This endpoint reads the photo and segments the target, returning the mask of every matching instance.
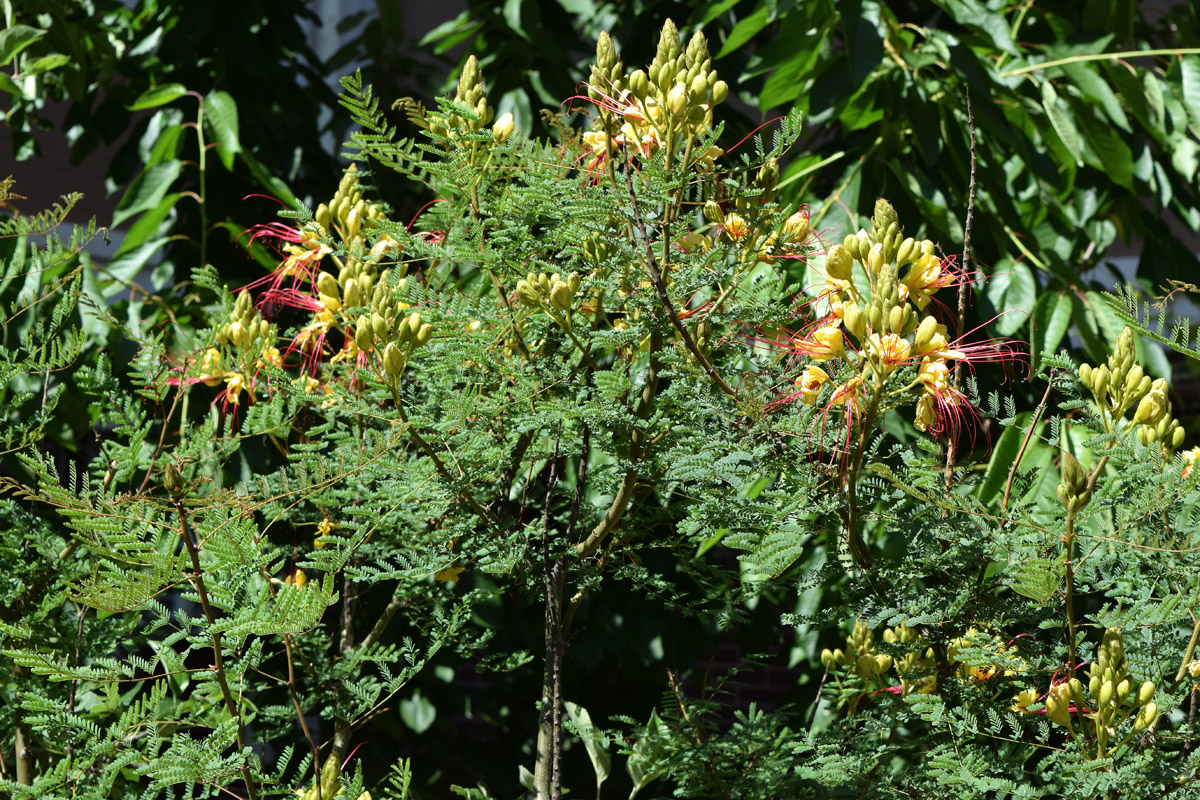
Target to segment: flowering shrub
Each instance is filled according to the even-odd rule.
[[[685,43],[668,22],[651,65],[627,74],[610,38],[601,35],[590,83],[571,106],[587,131],[556,117],[557,140],[532,141],[492,107],[478,61],[468,59],[454,96],[432,109],[400,101],[414,138],[404,138],[357,75],[344,81],[343,103],[361,129],[348,145],[355,162],[328,201],[249,232],[279,249],[278,267],[243,286],[223,286],[206,265],[158,331],[135,337],[128,365],[95,350],[79,379],[98,432],[93,454],[54,459],[32,446],[63,393],[50,380],[81,355],[82,328],[128,335],[114,316],[77,304],[79,242],[35,246],[5,271],[48,282],[43,296],[3,279],[27,346],[3,352],[18,454],[4,480],[5,566],[3,637],[5,790],[17,797],[217,796],[384,797],[515,794],[517,781],[540,799],[572,790],[634,795],[648,787],[686,797],[981,796],[1141,797],[1191,791],[1191,721],[1181,709],[1194,688],[1196,632],[1186,614],[1195,580],[1195,484],[1164,384],[1144,375],[1131,326],[1106,365],[1077,367],[1064,355],[1043,354],[1049,411],[1023,415],[962,368],[1024,361],[1020,344],[977,338],[945,303],[982,281],[879,199],[867,230],[813,231],[807,210],[778,201],[779,163],[799,135],[799,117],[781,119],[770,148],[760,138],[724,152],[714,108],[728,95],[699,32]],[[789,676],[796,706],[732,711],[721,700],[733,681],[692,674],[736,623],[794,641]],[[502,731],[503,771],[461,757],[466,718]],[[385,201],[399,175],[433,200],[408,224]],[[999,432],[988,464],[964,445],[987,417]],[[512,691],[471,693],[455,674],[472,669]],[[648,668],[643,687],[628,679],[630,641]],[[397,762],[397,738],[417,752]]]

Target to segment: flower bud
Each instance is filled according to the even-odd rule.
[[[1134,726],[1134,731],[1140,731],[1145,729],[1152,725],[1157,718],[1158,712],[1156,703],[1150,702],[1143,707],[1135,719]]]
[[[803,242],[808,237],[810,222],[808,216],[799,212],[795,212],[785,221],[782,232],[788,240],[797,243]]]
[[[581,278],[578,272],[572,272],[567,279],[567,283],[573,295],[578,292],[581,285]]]
[[[384,350],[383,359],[383,364],[385,372],[389,377],[395,378],[400,372],[403,366],[403,356],[401,350],[395,342],[389,342]]]
[[[1076,678],[1071,678],[1068,682],[1068,692],[1070,697],[1076,704],[1082,706],[1084,697],[1083,694],[1083,687],[1081,681]]]
[[[822,665],[827,669],[831,669],[835,663],[832,651],[826,648],[821,651],[820,658]]]
[[[843,314],[843,323],[847,331],[861,341],[865,338],[867,319],[859,304],[850,302],[844,305]]]
[[[1146,705],[1154,697],[1155,691],[1155,687],[1154,683],[1150,681],[1146,681],[1139,687],[1136,698],[1137,705],[1142,706]]]
[[[649,80],[645,71],[639,69],[632,73],[629,78],[629,87],[634,97],[640,100],[645,100],[649,90]]]
[[[376,337],[382,339],[386,339],[387,337],[389,326],[386,319],[378,313],[373,313],[371,317],[371,328]]]
[[[181,474],[174,464],[168,463],[164,476],[164,486],[173,498],[177,500],[183,496],[185,489],[184,483]]]
[[[868,654],[864,653],[858,657],[856,664],[856,672],[859,677],[865,679],[870,679],[876,675],[878,666],[874,658]]]
[[[415,346],[422,346],[426,344],[431,340],[433,333],[433,326],[429,323],[425,323],[420,326],[415,335]]]
[[[415,332],[412,327],[409,318],[404,318],[398,323],[396,330],[396,341],[401,344],[406,344],[412,337]]]
[[[1116,696],[1118,701],[1123,702],[1129,697],[1132,687],[1132,686],[1128,678],[1127,678],[1120,681],[1117,685],[1115,690]]]
[[[1092,367],[1086,363],[1082,363],[1078,370],[1078,374],[1080,382],[1085,388],[1091,389]]]
[[[337,280],[333,275],[324,271],[318,273],[316,284],[319,292],[324,295],[335,298],[340,296]]]
[[[918,253],[916,242],[912,237],[907,237],[899,246],[896,257],[898,266],[902,266],[914,260]]]
[[[869,249],[866,260],[866,265],[868,269],[873,275],[879,271],[882,267],[884,262],[883,245],[880,243],[876,243]]]
[[[552,306],[561,311],[570,311],[571,303],[574,294],[566,282],[559,280],[552,285],[550,293],[550,301]]]
[[[845,246],[836,245],[827,252],[826,261],[826,270],[828,277],[840,280],[850,280],[852,276],[852,259],[851,254]]]
[[[529,282],[523,279],[517,283],[516,290],[517,297],[523,305],[532,308],[537,308],[540,304],[540,298]]]
[[[344,290],[344,297],[345,305],[353,307],[361,305],[361,294],[357,282],[351,278],[346,282]]]
[[[717,80],[713,85],[711,91],[711,99],[712,105],[717,105],[723,103],[728,96],[729,88],[726,82],[722,80]]]
[[[359,318],[355,327],[355,342],[357,347],[362,351],[367,352],[371,350],[374,340],[373,331],[370,322],[365,315]]]
[[[1064,683],[1051,687],[1044,701],[1047,715],[1052,722],[1065,727],[1070,727],[1070,712],[1068,695],[1068,688]]]
[[[505,112],[494,124],[492,128],[493,142],[499,144],[506,142],[515,129],[515,122],[513,116],[510,112]]]
[[[708,200],[703,207],[703,213],[705,218],[712,224],[723,224],[725,216],[719,204],[712,200]]]
[[[668,94],[666,102],[667,108],[673,116],[680,116],[687,106],[687,87],[682,83],[676,83]]]

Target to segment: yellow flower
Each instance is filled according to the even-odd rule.
[[[226,399],[230,404],[237,405],[239,401],[240,394],[244,387],[244,378],[240,373],[234,372],[230,372],[225,375],[225,380],[227,385],[224,391]]]
[[[822,386],[830,380],[828,374],[820,367],[810,364],[804,370],[801,375],[795,382],[795,387],[798,391],[801,399],[807,404],[812,405],[820,393]]]
[[[217,350],[213,348],[209,348],[204,355],[201,364],[201,374],[197,377],[208,386],[215,386],[220,383],[223,378],[223,373],[221,370],[221,353]]]
[[[846,404],[858,408],[859,404],[859,391],[862,385],[862,380],[861,376],[854,376],[843,385],[836,388],[830,400],[830,405]]]
[[[911,351],[910,343],[905,338],[893,333],[881,336],[873,334],[868,337],[867,348],[878,361],[886,368],[890,368],[909,360]]]
[[[918,380],[925,384],[928,392],[944,392],[948,387],[949,368],[944,360],[930,360],[926,359],[919,367]]]
[[[839,327],[832,325],[826,325],[815,330],[809,340],[799,339],[794,345],[797,350],[809,356],[815,361],[821,362],[844,355],[844,339]]]
[[[1200,447],[1194,447],[1182,454],[1184,465],[1181,475],[1181,477],[1187,478],[1198,458],[1200,458]]]
[[[722,224],[723,229],[732,239],[740,239],[748,233],[750,228],[745,218],[738,214],[734,213],[726,215]]]
[[[456,583],[459,579],[459,575],[466,569],[462,567],[448,567],[440,570],[435,574],[435,580],[444,583]]]
[[[914,425],[918,431],[925,432],[932,425],[936,422],[936,406],[934,396],[927,391],[921,395],[917,405]]]

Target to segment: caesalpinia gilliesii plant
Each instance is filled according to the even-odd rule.
[[[790,394],[779,403],[794,399],[810,405],[825,397],[827,411],[841,415],[844,432],[836,457],[843,463],[842,489],[846,500],[845,521],[848,548],[859,566],[870,566],[874,560],[860,532],[857,486],[867,446],[884,411],[915,403],[914,427],[937,436],[957,436],[962,420],[974,414],[965,395],[950,378],[956,364],[1015,360],[1021,356],[1014,342],[995,340],[968,343],[963,336],[951,337],[947,325],[933,313],[936,292],[971,280],[952,259],[937,256],[934,242],[905,237],[891,203],[881,198],[876,203],[871,230],[860,229],[825,254],[825,281],[817,287],[816,306],[821,317],[804,331],[787,338],[779,346],[808,359]],[[842,365],[831,373],[819,365],[829,362]]]

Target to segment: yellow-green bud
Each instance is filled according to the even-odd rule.
[[[680,116],[687,106],[688,95],[687,94],[687,87],[682,83],[676,83],[668,94],[666,104],[667,108],[673,116]]]
[[[317,277],[317,288],[320,293],[336,299],[340,296],[337,280],[333,275],[324,271],[320,271]]]
[[[573,295],[578,292],[581,285],[581,278],[578,272],[572,272],[567,279],[567,283]]]
[[[828,253],[826,257],[826,270],[828,277],[840,280],[850,280],[852,276],[852,256],[845,246],[835,245]]]
[[[538,294],[527,280],[522,280],[517,283],[516,292],[518,298],[522,304],[528,307],[535,308],[539,306],[541,301]]]
[[[1080,382],[1083,386],[1090,389],[1091,388],[1092,368],[1088,363],[1082,363],[1078,370],[1078,374]]]
[[[1134,726],[1135,731],[1140,731],[1149,727],[1157,718],[1158,714],[1157,705],[1153,702],[1148,702],[1141,710],[1135,719]]]
[[[911,237],[907,237],[899,246],[897,253],[897,265],[902,266],[914,260],[917,253],[917,248],[916,241]]]
[[[873,677],[877,672],[878,666],[874,658],[865,653],[859,656],[856,663],[856,672],[860,678],[869,679]]]
[[[373,332],[371,324],[365,315],[360,316],[356,324],[355,333],[355,342],[358,348],[363,351],[368,351],[372,348],[374,340]]]
[[[344,292],[344,300],[346,306],[359,306],[361,303],[361,296],[357,282],[353,279],[348,279],[345,285]]]
[[[382,339],[386,339],[387,337],[389,326],[386,319],[381,315],[377,313],[373,313],[371,317],[371,327],[376,337]]]
[[[722,80],[718,80],[712,85],[711,94],[711,99],[712,105],[717,105],[723,103],[728,96],[729,88],[726,82]]]
[[[793,214],[785,221],[782,232],[786,238],[790,241],[798,243],[803,242],[808,236],[810,223],[807,215],[798,212]]]
[[[861,341],[865,338],[867,321],[864,313],[859,305],[854,302],[849,302],[844,306],[843,315],[843,323],[849,333],[857,338]]]
[[[704,216],[710,223],[717,224],[723,224],[725,215],[718,203],[710,199],[704,204],[703,209]]]
[[[571,303],[574,294],[571,290],[567,283],[560,280],[552,285],[550,292],[550,301],[552,306],[561,311],[570,311]]]
[[[396,341],[402,344],[406,343],[412,338],[414,331],[409,318],[404,318],[398,323],[396,330]]]
[[[433,326],[429,323],[423,323],[416,332],[415,339],[415,346],[422,346],[426,344],[431,340],[433,333]]]
[[[640,100],[645,100],[649,91],[649,80],[645,71],[639,69],[631,74],[629,80],[629,87],[634,96]]]
[[[505,112],[494,124],[492,128],[493,139],[494,143],[501,144],[505,142],[513,132],[515,128],[515,121],[511,113]]]
[[[164,486],[173,498],[178,499],[184,494],[185,488],[181,474],[174,464],[168,463],[165,470],[164,479]]]
[[[396,342],[388,342],[384,350],[383,357],[383,365],[385,373],[390,377],[395,378],[400,372],[403,366],[403,355]]]
[[[879,242],[871,246],[867,254],[866,265],[871,273],[875,274],[882,268],[884,261],[883,245]]]
[[[1060,684],[1050,689],[1045,699],[1044,703],[1048,716],[1052,722],[1065,727],[1070,726],[1070,719],[1069,700],[1067,696],[1069,690],[1066,684]]]
[[[1136,697],[1137,705],[1142,706],[1147,704],[1153,699],[1155,692],[1155,687],[1154,683],[1150,681],[1145,681],[1139,688]]]
[[[823,666],[827,669],[831,669],[835,664],[833,652],[827,648],[821,650],[820,659]]]

